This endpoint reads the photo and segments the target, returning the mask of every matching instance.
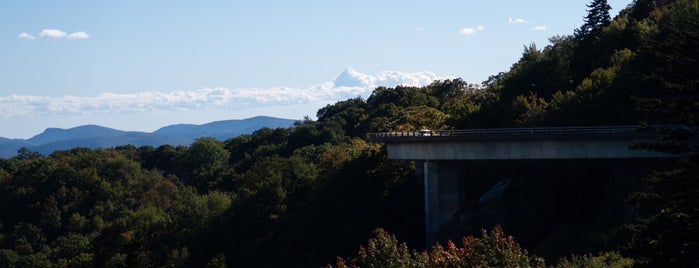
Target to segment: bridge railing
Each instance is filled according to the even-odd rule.
[[[513,135],[511,136],[522,135],[547,134],[552,135],[592,135],[615,134],[628,134],[637,132],[639,126],[585,126],[581,127],[542,127],[520,128],[495,128],[473,129],[448,130],[412,131],[383,132],[381,133],[370,133],[370,139],[385,139],[407,137],[448,137],[452,136],[457,137],[465,137],[472,136],[474,137],[496,135],[500,136],[505,135]]]

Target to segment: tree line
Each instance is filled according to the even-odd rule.
[[[422,242],[422,198],[416,191],[413,162],[387,160],[384,146],[367,141],[369,132],[489,127],[641,124],[662,137],[653,144],[638,144],[642,148],[672,152],[687,156],[672,169],[650,175],[644,189],[628,198],[639,219],[627,227],[629,238],[618,245],[618,252],[599,255],[627,264],[626,256],[641,266],[697,266],[697,193],[697,144],[699,28],[699,2],[695,0],[636,0],[611,20],[607,1],[592,0],[582,26],[571,35],[551,37],[550,44],[540,49],[534,44],[525,47],[521,58],[507,70],[477,85],[458,79],[441,80],[422,87],[377,87],[367,99],[356,97],[318,109],[316,121],[306,117],[290,128],[263,129],[223,141],[202,137],[188,146],[123,146],[101,149],[76,148],[43,155],[22,148],[15,157],[0,160],[0,267],[144,267],[307,266],[368,264],[370,259],[386,260],[375,252],[382,247],[366,246],[357,257],[335,261],[335,256],[351,256],[374,229],[381,227],[418,249]],[[467,249],[454,247],[432,249],[425,255],[402,250],[402,246],[389,246],[407,258],[424,262]],[[369,244],[399,245],[390,234],[377,231]],[[496,230],[483,235],[484,246],[490,237],[505,237]],[[540,264],[536,257],[516,260]],[[518,254],[513,241],[507,244]],[[591,257],[580,261],[599,261]]]

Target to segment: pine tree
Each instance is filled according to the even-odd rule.
[[[583,38],[607,25],[611,22],[611,18],[609,12],[611,7],[606,0],[594,0],[589,4],[587,5],[588,9],[588,15],[584,19],[584,24],[580,28],[575,30],[575,37]]]

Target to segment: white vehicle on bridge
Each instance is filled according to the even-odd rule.
[[[428,129],[423,129],[418,132],[417,131],[417,136],[432,136],[432,131]]]

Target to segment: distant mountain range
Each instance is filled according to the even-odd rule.
[[[49,154],[57,150],[63,150],[77,147],[98,148],[107,148],[122,145],[146,146],[144,145],[159,146],[164,144],[177,145],[190,145],[196,138],[205,137],[213,137],[219,140],[225,140],[243,134],[249,134],[263,127],[275,128],[280,127],[291,127],[296,120],[260,116],[246,119],[218,121],[201,125],[187,124],[181,124],[166,126],[151,133],[134,131],[125,131],[94,125],[84,125],[68,129],[48,128],[42,133],[28,139],[9,139],[0,137],[0,157],[8,158],[16,155],[18,150],[22,147],[45,154]]]

